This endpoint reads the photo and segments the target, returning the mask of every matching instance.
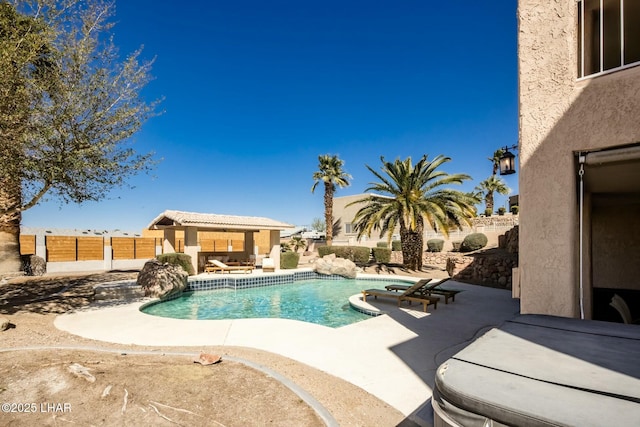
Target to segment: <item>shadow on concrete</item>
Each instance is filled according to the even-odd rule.
[[[395,300],[372,300],[371,304],[380,309],[386,311],[393,320],[415,333],[417,337],[397,345],[389,349],[399,358],[432,390],[434,386],[435,374],[438,366],[490,329],[498,326],[519,314],[519,300],[513,299],[510,291],[463,283],[451,280],[443,287],[462,291],[456,296],[455,302],[444,303],[444,298],[441,298],[436,309],[430,306],[427,316],[422,311],[422,305],[417,305],[397,307]],[[425,395],[423,402],[407,419],[405,425],[409,426],[416,422],[421,425],[428,425],[432,422],[431,395]]]

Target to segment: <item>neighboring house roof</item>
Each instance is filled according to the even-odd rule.
[[[292,237],[290,236],[298,235],[307,230],[307,227],[294,227],[293,229],[289,230],[283,231],[280,235],[281,238]]]
[[[153,229],[190,226],[204,229],[233,231],[248,230],[281,230],[295,227],[293,225],[263,217],[239,216],[186,212],[173,210],[166,210],[158,216],[149,224],[148,228]]]

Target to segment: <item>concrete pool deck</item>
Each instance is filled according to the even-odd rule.
[[[463,291],[456,296],[456,301],[446,305],[443,298],[435,311],[431,305],[425,314],[420,305],[397,307],[395,300],[389,299],[368,300],[366,304],[388,313],[336,329],[309,323],[282,319],[184,320],[163,318],[144,314],[138,310],[146,301],[126,304],[94,306],[58,316],[54,323],[57,328],[85,338],[127,345],[160,346],[227,346],[255,348],[284,356],[339,377],[367,391],[397,409],[409,418],[423,425],[431,423],[431,408],[430,401],[437,367],[483,332],[517,315],[519,311],[519,301],[511,298],[511,291],[490,288],[449,281],[445,287]]]

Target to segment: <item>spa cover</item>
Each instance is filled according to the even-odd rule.
[[[491,330],[441,365],[436,375],[433,403],[437,426],[448,418],[451,425],[475,426],[494,425],[534,426],[547,425],[590,426],[621,426],[640,425],[640,326],[535,315],[522,315]]]

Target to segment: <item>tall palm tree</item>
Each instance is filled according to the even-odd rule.
[[[320,182],[324,182],[324,203],[325,213],[326,235],[326,242],[328,246],[332,246],[333,232],[333,196],[337,187],[348,187],[351,176],[343,170],[344,161],[339,159],[337,155],[321,155],[317,157],[319,161],[318,170],[313,175],[314,183],[310,191],[313,193]]]
[[[494,193],[505,195],[509,194],[511,191],[504,181],[500,178],[494,175],[493,175],[481,182],[476,188],[476,189],[484,194],[484,198],[487,211],[493,212],[494,204]]]
[[[488,158],[488,160],[492,162],[492,176],[496,175],[499,169],[500,161],[501,157],[505,154],[503,149],[499,149],[494,152],[493,156]]]
[[[425,154],[414,166],[410,157],[403,161],[398,159],[393,162],[386,162],[382,156],[382,169],[380,173],[366,166],[381,182],[371,184],[365,191],[374,193],[363,199],[348,204],[364,204],[354,216],[354,228],[360,237],[365,235],[370,236],[373,230],[379,230],[382,237],[387,234],[389,241],[397,226],[399,226],[404,266],[414,270],[422,269],[423,235],[425,223],[432,227],[436,227],[446,235],[453,228],[461,228],[463,223],[469,224],[471,217],[475,216],[474,198],[469,194],[444,187],[453,184],[460,184],[471,177],[465,174],[449,174],[437,168],[452,159],[439,155],[429,162]]]

